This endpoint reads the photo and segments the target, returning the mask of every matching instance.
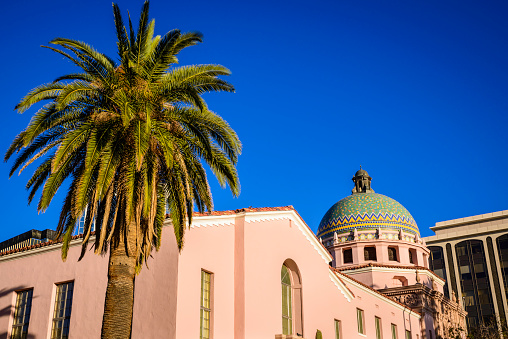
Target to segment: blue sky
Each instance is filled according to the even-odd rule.
[[[214,178],[210,178],[216,210],[256,207],[293,205],[314,231],[328,208],[351,192],[353,185],[351,179],[361,164],[373,178],[372,188],[397,200],[411,212],[424,236],[433,234],[428,228],[439,221],[508,209],[508,183],[503,174],[508,166],[507,147],[508,93],[508,1],[318,1],[186,1],[151,1],[151,15],[156,21],[156,34],[163,34],[176,27],[184,31],[198,30],[204,34],[204,43],[180,53],[180,64],[217,63],[230,67],[233,75],[228,78],[236,87],[236,93],[219,93],[205,95],[210,108],[225,118],[239,134],[244,146],[238,167],[242,188],[240,198],[233,198],[229,190],[221,190]],[[111,1],[33,1],[19,0],[0,4],[2,38],[0,100],[3,122],[0,126],[0,149],[3,154],[15,135],[25,128],[35,110],[19,115],[12,108],[32,88],[74,70],[71,64],[55,53],[40,47],[56,37],[72,38],[90,43],[101,52],[117,57]],[[30,229],[55,228],[64,192],[59,192],[47,212],[38,215],[35,203],[27,207],[26,181],[35,168],[7,179],[11,163],[0,165],[0,211],[2,218],[0,241]],[[119,1],[120,8],[137,22],[142,1]]]

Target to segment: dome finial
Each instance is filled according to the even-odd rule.
[[[374,193],[374,191],[371,187],[371,182],[372,178],[368,175],[367,171],[363,170],[361,164],[360,166],[360,170],[357,171],[352,179],[355,184],[355,186],[352,191],[352,194],[363,193]]]

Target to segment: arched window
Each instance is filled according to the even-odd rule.
[[[282,334],[288,335],[295,334],[303,337],[302,306],[301,280],[299,272],[295,262],[289,259],[282,265],[281,272],[282,302]]]
[[[283,264],[281,271],[282,296],[282,320],[283,334],[288,335],[292,334],[292,301],[290,270]]]

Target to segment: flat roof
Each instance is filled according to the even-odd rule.
[[[508,218],[508,210],[504,210],[502,211],[494,212],[478,215],[461,218],[444,221],[438,222],[432,227],[429,228],[434,231],[446,228],[459,226],[469,224],[488,221],[496,219]]]

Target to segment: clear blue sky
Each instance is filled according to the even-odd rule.
[[[151,17],[156,19],[156,34],[163,34],[174,28],[202,31],[205,43],[185,50],[180,56],[181,64],[218,63],[229,67],[233,74],[229,79],[236,87],[237,92],[205,95],[210,108],[225,118],[239,134],[244,146],[238,167],[242,188],[241,196],[235,199],[228,190],[221,190],[214,179],[210,177],[217,210],[255,207],[293,205],[314,231],[330,205],[351,193],[353,175],[361,164],[373,178],[372,188],[397,200],[411,212],[424,236],[433,234],[428,228],[439,221],[508,209],[508,182],[503,174],[508,167],[507,147],[508,97],[508,1],[252,1],[155,1],[151,2]],[[55,53],[39,47],[57,36],[86,41],[100,51],[116,57],[116,45],[111,2],[107,1],[31,1],[4,1],[0,4],[2,41],[1,54],[1,107],[3,122],[0,126],[0,148],[2,156],[16,134],[26,127],[34,110],[19,115],[12,108],[31,88],[74,70],[71,64]],[[24,187],[33,167],[24,174],[7,179],[11,163],[0,165],[0,213],[2,217],[0,241],[30,229],[55,228],[64,192],[60,192],[46,213],[37,215],[36,203],[27,206],[27,194]],[[119,1],[120,8],[137,22],[142,1]]]

